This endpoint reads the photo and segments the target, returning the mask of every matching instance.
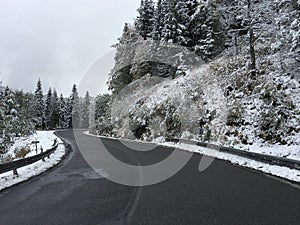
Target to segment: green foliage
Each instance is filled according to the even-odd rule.
[[[5,92],[0,90],[0,132],[1,130],[0,139],[0,154],[5,153],[7,149],[11,144],[14,140],[15,136],[16,137],[32,134],[34,131],[34,126],[31,119],[31,110],[29,107],[32,104],[32,95],[28,94],[25,94],[21,91],[13,91],[6,88]],[[24,107],[28,107],[28,108],[22,108],[24,103]]]
[[[68,120],[68,128],[80,128],[80,102],[78,93],[76,85],[74,83],[72,90],[72,92],[69,98],[68,107],[68,112],[69,116],[67,122]]]
[[[155,106],[151,114],[151,120],[157,121],[161,121],[158,123],[162,123],[162,126],[155,128],[158,130],[153,130],[153,132],[159,133],[161,128],[164,128],[165,130],[164,136],[168,138],[175,137],[180,137],[181,133],[181,121],[179,116],[177,112],[177,109],[170,99],[165,101]]]
[[[112,135],[113,131],[113,123],[111,119],[111,96],[107,94],[103,94],[105,95],[98,95],[95,100],[95,127],[97,131],[97,133],[101,135],[108,136]]]
[[[37,83],[36,88],[34,99],[35,116],[36,122],[35,120],[36,128],[37,129],[44,129],[45,127],[44,109],[45,105],[44,104],[44,98],[42,88],[42,84],[40,80],[40,78]]]
[[[90,126],[90,121],[89,123],[90,115],[90,107],[91,103],[90,100],[91,100],[89,94],[89,93],[87,90],[83,103],[82,102],[81,113],[81,128],[89,128]]]
[[[150,117],[150,109],[145,106],[138,104],[137,104],[135,108],[131,109],[129,113],[129,128],[132,132],[136,138],[141,139],[142,137],[146,137],[149,136],[149,129],[148,129]]]
[[[231,126],[239,126],[244,124],[243,115],[243,110],[241,106],[234,106],[228,110],[227,120],[226,125]]]

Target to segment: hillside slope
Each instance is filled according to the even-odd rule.
[[[216,142],[227,145],[249,145],[258,144],[264,146],[276,144],[285,145],[300,145],[300,139],[300,18],[299,1],[279,0],[273,1],[267,0],[253,1],[251,11],[248,15],[254,22],[246,33],[230,36],[230,28],[227,32],[227,42],[234,42],[234,44],[229,44],[224,51],[212,60],[206,60],[206,64],[201,63],[188,66],[184,65],[185,75],[160,76],[150,70],[143,75],[134,79],[124,88],[113,96],[110,111],[111,126],[112,130],[110,134],[117,137],[136,139],[152,140],[162,137],[177,137]],[[226,2],[220,1],[208,1],[215,3],[221,9],[232,10],[233,6]],[[224,14],[224,22],[230,24],[230,16]],[[255,37],[254,42],[251,42],[251,33],[251,29]],[[255,53],[255,68],[253,68],[253,53]],[[123,73],[130,70],[129,66]]]

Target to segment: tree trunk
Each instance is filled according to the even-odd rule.
[[[251,18],[251,0],[248,0],[248,17],[250,20],[251,21],[249,25],[249,41],[250,51],[251,65],[250,63],[251,76],[254,80],[256,76],[256,62],[255,45],[255,38],[253,28],[253,26]]]
[[[249,31],[250,39],[249,37],[250,50],[250,54],[251,62],[250,66],[251,74],[252,78],[255,78],[256,74],[256,62],[255,45],[255,40],[254,33],[252,27],[251,27]]]

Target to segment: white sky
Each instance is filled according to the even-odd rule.
[[[133,18],[137,16],[136,10],[139,6],[141,0],[0,0],[0,81],[12,88],[22,89],[26,91],[34,91],[37,80],[41,78],[44,94],[50,86],[66,96],[70,94],[73,83],[79,84],[84,76],[84,75],[97,60],[111,51],[110,46],[117,42],[117,38],[120,37],[125,22],[133,22]]]

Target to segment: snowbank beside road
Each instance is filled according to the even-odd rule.
[[[21,147],[25,145],[29,144],[33,141],[39,140],[38,149],[42,146],[44,150],[50,149],[55,139],[57,139],[59,144],[58,147],[53,154],[49,158],[45,158],[45,163],[41,160],[30,165],[17,169],[19,175],[13,175],[12,171],[0,174],[0,191],[4,189],[12,186],[18,183],[25,181],[46,171],[52,167],[60,162],[64,156],[66,152],[65,146],[61,144],[62,142],[55,134],[54,136],[54,131],[37,131],[36,134],[26,138],[22,138],[17,140],[10,150],[12,153],[16,147]],[[35,151],[32,151],[28,156],[35,155]]]
[[[180,143],[179,144],[169,143],[159,143],[162,145],[170,147],[176,147],[183,150],[187,151],[201,154],[218,159],[225,160],[237,165],[253,169],[269,174],[289,180],[295,182],[300,182],[300,171],[298,170],[280,166],[272,165],[253,160],[227,153],[224,153],[216,150],[210,149],[205,148],[193,145]],[[293,149],[298,151],[298,149],[287,146],[281,146],[281,152],[289,152]],[[275,156],[278,148],[274,148],[263,148],[267,153],[272,152]],[[263,150],[255,147],[253,152],[264,154]],[[298,157],[293,157],[295,159],[299,159]],[[296,152],[295,153],[297,156]]]
[[[10,158],[16,160],[16,150],[18,150],[25,147],[26,148],[30,149],[30,152],[24,157],[30,157],[35,155],[41,153],[41,146],[43,149],[43,151],[50,149],[54,142],[54,139],[59,139],[54,135],[54,131],[37,131],[36,133],[27,137],[24,137],[16,138],[13,145],[8,149],[7,153],[3,155],[3,159],[5,160],[5,158]],[[36,149],[35,144],[32,144],[33,141],[39,141],[38,145],[37,143],[37,148],[38,152],[36,152]]]

